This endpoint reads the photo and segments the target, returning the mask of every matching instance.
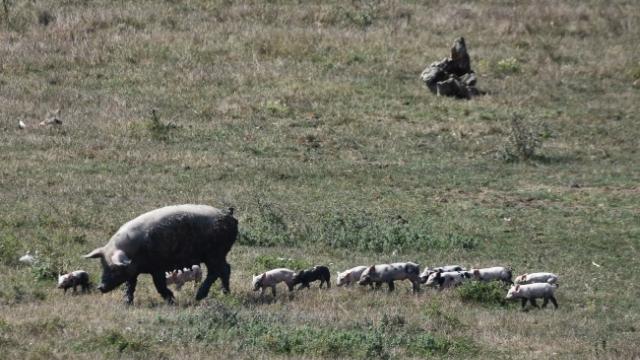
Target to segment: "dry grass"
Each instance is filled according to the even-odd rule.
[[[637,87],[640,14],[634,1],[435,2],[364,1],[309,3],[242,1],[9,1],[0,13],[0,358],[207,358],[217,352],[232,358],[570,358],[638,358],[638,273],[634,272],[639,252]],[[236,207],[243,235],[231,253],[233,294],[196,304],[190,287],[178,295],[178,307],[163,306],[148,277],[143,278],[134,308],[123,307],[118,291],[107,295],[64,296],[53,288],[52,273],[86,267],[96,280],[99,265],[78,256],[106,240],[119,225],[143,212],[163,205],[189,202]],[[410,259],[425,265],[460,263],[470,266],[510,264],[518,271],[550,270],[561,274],[560,310],[519,312],[516,304],[506,307],[463,302],[458,292],[410,294],[406,283],[394,294],[337,288],[296,293],[292,300],[281,290],[276,301],[260,302],[248,287],[258,256],[291,257],[302,263],[329,264],[333,272],[357,265]],[[466,102],[431,96],[417,78],[428,63],[444,58],[454,37],[465,36],[484,96]],[[545,123],[548,133],[532,160],[507,163],[496,157],[506,140],[514,113],[530,123]],[[34,271],[18,265],[17,256],[37,249],[47,261]],[[60,107],[63,126],[42,128],[33,126]],[[364,248],[361,238],[376,244]],[[253,241],[270,247],[246,246]],[[19,120],[30,126],[19,131]],[[303,353],[300,341],[310,343]]]

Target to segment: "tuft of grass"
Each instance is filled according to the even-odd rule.
[[[156,109],[152,109],[151,116],[149,120],[146,124],[146,128],[154,139],[162,141],[166,141],[170,139],[173,132],[179,128],[175,123],[170,122],[166,123],[161,121]]]
[[[252,268],[252,271],[257,274],[273,269],[282,267],[297,271],[312,267],[312,264],[306,260],[273,256],[269,255],[260,255],[255,258]]]
[[[517,59],[513,57],[502,59],[497,62],[495,66],[495,72],[499,75],[510,75],[519,73],[521,70],[521,64]]]
[[[13,234],[5,231],[0,231],[0,261],[4,264],[10,266],[14,266],[19,264],[20,251],[22,250],[23,246],[22,242]]]
[[[506,306],[507,302],[505,298],[507,292],[504,285],[500,282],[495,281],[491,282],[473,281],[467,281],[456,289],[456,291],[462,301],[484,306]]]
[[[56,20],[56,18],[50,11],[46,10],[40,10],[38,13],[38,23],[43,26],[47,26],[52,23]]]

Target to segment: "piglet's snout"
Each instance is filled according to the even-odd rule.
[[[104,293],[106,292],[106,288],[105,284],[101,283],[97,288],[100,292]]]

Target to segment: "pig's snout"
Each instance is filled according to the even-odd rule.
[[[103,283],[102,283],[96,288],[102,293],[103,293],[107,292],[106,287],[107,286]]]

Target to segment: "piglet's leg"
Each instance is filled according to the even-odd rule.
[[[530,301],[530,302],[532,305],[533,306],[539,309],[540,308],[538,304],[537,303],[535,298],[531,298]]]
[[[271,286],[272,292],[272,294],[275,299],[276,296],[276,286],[274,285]],[[292,287],[289,287],[290,292],[292,289]]]
[[[543,301],[542,308],[546,308],[547,304],[548,304],[549,300],[546,296]]]
[[[395,288],[394,282],[392,281],[390,281],[388,282],[389,292],[393,292]]]
[[[174,303],[174,296],[172,292],[168,288],[166,282],[166,278],[163,272],[158,272],[152,274],[153,281],[157,291],[164,298],[167,303],[172,304]]]
[[[552,296],[549,297],[549,298],[554,306],[556,310],[558,307],[558,305],[556,299]]]
[[[527,299],[526,298],[522,298],[521,301],[521,308],[524,309],[526,305],[527,301]]]
[[[133,303],[134,297],[134,293],[136,288],[137,282],[137,278],[135,277],[126,282],[125,287],[125,291],[124,300],[126,304],[130,305]]]

